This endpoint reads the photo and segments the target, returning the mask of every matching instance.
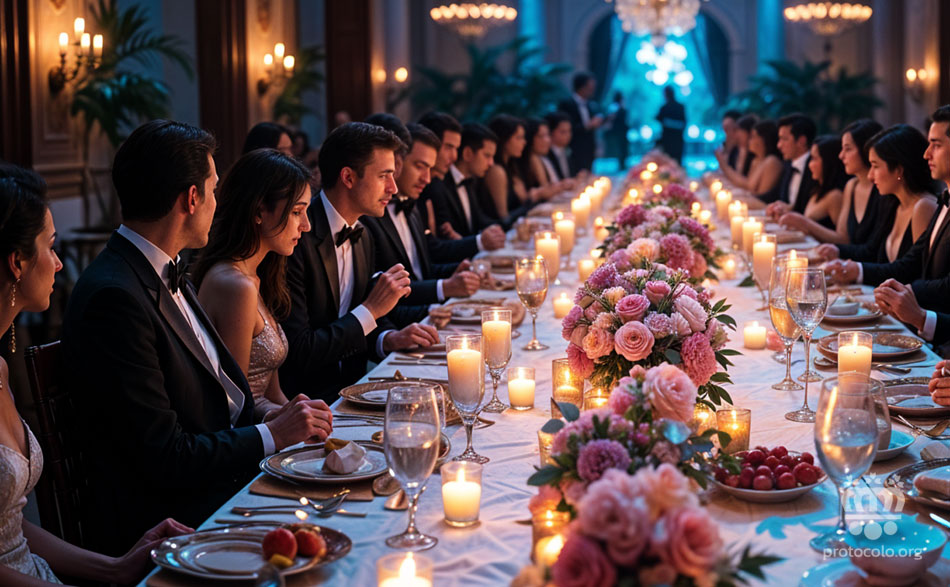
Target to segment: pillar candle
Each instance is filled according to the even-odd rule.
[[[491,368],[497,368],[506,364],[510,358],[511,350],[511,322],[504,320],[487,320],[482,323],[483,349],[487,363]]]
[[[719,219],[724,220],[728,219],[728,207],[731,202],[732,198],[730,193],[724,190],[721,190],[716,193],[716,205],[717,215]]]
[[[518,367],[509,369],[508,374],[508,394],[511,407],[516,410],[526,410],[534,408],[535,386],[534,369],[529,367]]]
[[[698,219],[699,214],[702,209],[702,205],[698,202],[693,202],[691,206],[691,216]]]
[[[601,217],[597,217],[594,222],[594,237],[596,241],[602,242],[607,239],[609,235],[609,231],[605,225],[604,219]]]
[[[447,355],[448,380],[453,398],[459,398],[459,403],[466,404],[472,404],[477,402],[481,395],[480,385],[483,384],[482,360],[481,351],[465,348],[451,350]]]
[[[554,228],[560,239],[560,254],[563,256],[569,256],[574,246],[575,234],[576,227],[573,219],[565,217],[561,212],[555,213],[561,217],[554,221]]]
[[[699,222],[708,227],[712,226],[712,212],[709,210],[701,210],[698,218]]]
[[[578,272],[580,281],[582,282],[586,281],[595,268],[595,264],[593,259],[580,259],[578,262]]]
[[[787,261],[786,265],[787,269],[800,268],[808,268],[808,257],[799,255],[794,249],[789,252]]]
[[[574,215],[577,225],[583,232],[589,224],[590,218],[591,203],[587,196],[582,195],[571,202],[571,210]]]
[[[776,244],[775,239],[762,238],[757,242],[753,242],[753,273],[755,278],[763,289],[767,289],[771,272],[772,261],[776,253]],[[762,235],[766,237],[770,235]]]
[[[722,182],[718,180],[714,180],[710,186],[710,193],[714,194],[720,192],[718,191],[722,190],[723,186]]]
[[[755,219],[749,217],[742,225],[742,250],[746,252],[747,255],[751,256],[753,252],[753,238],[756,232],[762,232],[763,224]]]
[[[445,463],[441,468],[443,508],[446,523],[452,526],[461,527],[472,525],[478,521],[481,495],[481,474],[482,468],[480,464],[461,461]]]
[[[730,221],[731,237],[731,241],[734,248],[739,249],[742,245],[742,227],[747,218],[742,215],[737,215],[732,217]]]
[[[570,311],[574,306],[572,299],[568,297],[567,293],[563,292],[553,299],[554,315],[556,319],[563,319]]]
[[[872,357],[873,338],[869,333],[861,332],[844,332],[838,334],[838,373],[855,372],[870,376]]]
[[[764,349],[766,344],[766,327],[759,325],[758,321],[752,321],[746,325],[743,332],[744,336],[744,344],[745,348],[755,350],[760,349]]]
[[[539,235],[535,241],[535,254],[544,258],[548,275],[549,283],[554,281],[557,276],[560,263],[560,247],[559,240],[556,233],[544,232]]]

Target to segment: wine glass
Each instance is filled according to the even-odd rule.
[[[465,451],[453,459],[476,462],[480,464],[488,463],[489,459],[475,452],[472,443],[473,427],[480,409],[480,405],[484,396],[485,363],[483,359],[483,335],[463,334],[446,336],[449,395],[461,418],[466,432],[467,442]]]
[[[801,334],[801,330],[790,314],[785,296],[787,279],[787,256],[777,256],[772,260],[769,287],[769,311],[772,324],[784,344],[784,363],[786,367],[785,378],[779,383],[771,385],[773,389],[788,391],[799,390],[803,387],[793,380],[790,373],[791,365],[791,355],[794,344]]]
[[[531,351],[548,349],[549,347],[538,340],[536,330],[536,322],[538,311],[544,302],[548,287],[547,263],[543,257],[539,256],[533,259],[520,259],[516,265],[516,290],[521,301],[532,316],[532,340],[522,349]]]
[[[560,266],[560,257],[562,248],[560,235],[553,231],[541,231],[536,233],[534,238],[535,250],[535,255],[544,259],[547,271],[549,283],[556,285],[562,284],[557,278]]]
[[[827,295],[823,270],[819,268],[802,268],[794,267],[787,270],[786,297],[787,307],[794,321],[801,329],[805,347],[806,376],[809,372],[810,360],[810,345],[812,333],[824,316],[827,305]],[[792,421],[808,423],[815,421],[815,412],[808,407],[808,382],[822,379],[816,372],[817,380],[810,377],[800,378],[805,384],[803,407],[796,411],[787,413],[785,417]]]
[[[823,468],[838,490],[839,502],[839,519],[836,528],[830,532],[814,537],[810,542],[811,548],[821,552],[847,548],[845,540],[847,535],[845,509],[847,490],[868,470],[874,459],[878,444],[878,433],[873,395],[875,387],[881,388],[882,384],[860,373],[850,372],[823,381],[814,429],[816,451]]]
[[[386,544],[393,548],[416,551],[430,549],[438,543],[437,538],[420,533],[415,526],[415,517],[419,498],[434,468],[440,449],[440,420],[435,385],[422,383],[401,384],[390,389],[387,397],[384,434],[384,450],[390,474],[399,482],[409,499],[409,523],[404,533],[386,538]]]
[[[491,401],[484,407],[483,411],[495,413],[503,412],[510,407],[499,399],[497,395],[497,389],[500,378],[511,357],[511,309],[490,309],[482,312],[482,338],[484,347],[483,358],[493,381],[493,393]]]
[[[767,294],[770,283],[772,260],[775,257],[777,244],[775,235],[758,232],[754,234],[753,245],[753,279],[760,294],[763,300],[763,305],[758,310],[769,310],[769,302]]]

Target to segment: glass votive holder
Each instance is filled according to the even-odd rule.
[[[733,454],[740,451],[744,451],[749,449],[751,422],[751,410],[740,408],[719,409],[716,413],[717,430],[728,434],[731,439],[728,445],[722,449],[726,454]]]
[[[856,331],[846,331],[838,334],[838,346],[837,355],[839,376],[844,373],[855,372],[869,377],[871,372],[873,337],[871,333]]]
[[[697,436],[703,434],[705,431],[716,427],[717,423],[716,418],[716,412],[704,403],[697,403],[694,408],[694,413],[692,418],[689,423],[689,427],[692,433]]]
[[[564,533],[570,520],[570,513],[553,510],[545,510],[532,515],[532,542],[531,561],[544,567],[551,567],[556,560],[564,544]]]
[[[513,367],[508,369],[507,373],[508,385],[508,397],[511,408],[520,411],[532,409],[534,407],[535,393],[535,369],[532,367]]]
[[[452,461],[441,466],[440,473],[442,480],[442,493],[445,523],[454,527],[467,527],[478,523],[481,492],[482,465],[473,462],[463,461]]]
[[[551,410],[552,418],[561,418],[562,414],[556,403],[565,402],[573,404],[581,409],[583,402],[584,379],[571,371],[567,357],[552,360],[552,387]]]
[[[384,556],[377,560],[376,566],[377,572],[377,587],[399,587],[411,585],[413,587],[431,587],[433,583],[433,574],[434,566],[431,558],[412,552],[406,553],[396,553]]]
[[[566,292],[562,292],[552,299],[553,310],[555,319],[560,320],[567,316],[567,315],[574,306],[573,300]]]
[[[591,388],[584,392],[583,397],[583,409],[588,410],[601,408],[606,406],[609,400],[610,393],[604,389],[597,387]]]
[[[555,434],[545,432],[542,430],[538,430],[539,448],[539,456],[540,466],[543,467],[548,464],[554,464],[553,460],[550,456],[552,446]]]

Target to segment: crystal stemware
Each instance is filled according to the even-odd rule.
[[[482,326],[483,357],[491,377],[493,385],[493,394],[490,402],[484,406],[483,411],[495,413],[503,412],[510,407],[498,398],[497,391],[499,381],[511,357],[511,323],[512,315],[510,309],[490,309],[481,312]]]
[[[805,357],[806,365],[810,365],[810,345],[812,333],[824,316],[827,306],[827,294],[823,270],[819,268],[801,268],[795,267],[787,270],[786,297],[787,307],[794,321],[801,329],[805,344]],[[807,402],[808,396],[808,383],[813,379],[805,377],[805,390],[802,408],[796,411],[790,412],[785,415],[788,420],[799,422],[815,422],[815,412],[810,409]]]
[[[521,301],[532,316],[532,340],[522,349],[531,351],[548,349],[549,347],[538,340],[536,329],[536,321],[539,310],[544,302],[548,288],[548,280],[547,263],[543,257],[538,256],[532,259],[525,258],[518,261],[516,265],[516,290]]]
[[[462,420],[466,432],[467,442],[465,451],[453,459],[470,461],[482,464],[487,463],[490,459],[476,453],[473,448],[472,440],[474,424],[480,410],[480,406],[484,396],[485,363],[483,359],[483,335],[461,334],[446,337],[449,395]]]
[[[773,389],[788,391],[799,390],[803,388],[791,378],[791,356],[793,345],[801,334],[801,330],[790,314],[785,296],[787,277],[787,257],[783,256],[773,258],[769,284],[769,311],[772,324],[784,344],[784,363],[786,367],[785,378],[780,382],[772,385]]]

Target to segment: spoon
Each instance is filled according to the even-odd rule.
[[[407,510],[408,506],[408,500],[405,492],[401,489],[400,489],[387,499],[384,504],[384,509],[388,510],[397,511]]]

